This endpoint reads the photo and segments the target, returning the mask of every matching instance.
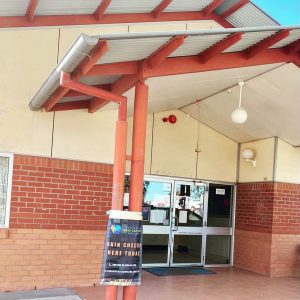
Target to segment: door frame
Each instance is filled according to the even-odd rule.
[[[180,231],[180,226],[177,226],[177,231],[173,229],[176,225],[174,223],[176,211],[175,205],[176,197],[176,185],[184,184],[192,186],[194,181],[188,180],[184,180],[174,180],[174,188],[172,198],[172,211],[171,232],[170,234],[171,238],[171,242],[169,246],[171,254],[169,263],[170,267],[193,266],[204,266],[204,261],[205,257],[204,255],[206,238],[205,240],[205,225],[207,222],[207,215],[208,193],[208,183],[204,182],[201,182],[205,190],[203,202],[203,226],[199,227],[182,227]],[[192,263],[173,263],[174,251],[174,244],[176,235],[196,235],[202,237],[201,246],[201,261]]]
[[[228,185],[232,186],[233,190],[232,209],[232,221],[231,228],[211,227],[203,226],[204,234],[203,232],[202,243],[203,250],[202,257],[203,267],[229,267],[233,266],[234,260],[234,250],[235,238],[234,234],[235,230],[236,208],[236,202],[237,184],[232,182],[220,181],[204,180],[192,178],[187,178],[177,177],[158,175],[153,175],[145,174],[143,179],[153,180],[172,183],[172,192],[171,205],[174,200],[173,192],[174,194],[175,187],[174,183],[177,181],[182,182],[199,182],[207,184],[208,187],[211,183],[213,184]],[[230,264],[205,264],[206,246],[206,236],[210,234],[215,235],[231,235],[230,258]],[[142,266],[143,268],[154,267],[169,267],[171,260],[170,254],[172,242],[171,221],[170,219],[170,224],[169,226],[170,230],[169,234],[168,259],[168,263],[148,264],[143,264]],[[143,226],[143,234],[152,233],[153,231],[149,227],[159,230],[159,226],[149,226],[145,225],[147,226]],[[207,226],[207,219],[208,197],[208,193],[207,191],[205,199],[206,202],[204,206],[206,210],[204,214],[206,224]],[[130,173],[126,171],[126,175],[130,175]],[[188,266],[193,266],[193,264],[188,264]],[[177,266],[180,267],[184,265],[182,264]]]

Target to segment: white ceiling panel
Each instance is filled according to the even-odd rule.
[[[207,72],[179,75],[147,79],[147,83],[149,86],[149,112],[156,112],[174,109],[177,109],[194,101],[197,99],[202,99],[234,85],[241,80],[246,80],[263,73],[278,66],[279,65],[264,65],[264,66],[241,68]],[[128,111],[131,116],[133,109],[134,90],[132,89],[124,95],[128,97]],[[111,106],[107,105],[104,109],[111,109]]]
[[[286,38],[273,45],[271,48],[278,48],[283,47],[297,40],[300,40],[300,29],[296,29],[291,31],[289,36]]]
[[[300,123],[299,119],[300,111],[300,70],[294,64],[285,64],[271,71],[247,81],[244,89],[242,106],[248,111],[248,119],[246,123],[242,125],[237,125],[231,122],[230,113],[238,106],[238,95],[239,91],[238,87],[234,87],[231,94],[224,92],[219,93],[206,99],[199,104],[199,120],[238,142],[245,142],[268,137],[277,136],[293,145],[300,145]],[[194,104],[183,109],[183,111],[198,119],[197,112],[197,106]]]

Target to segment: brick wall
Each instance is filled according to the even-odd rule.
[[[300,185],[296,184],[284,183],[276,183],[274,185],[275,189],[273,209],[273,217],[272,232],[280,234],[300,234]]]
[[[25,290],[54,287],[91,285],[98,284],[99,280],[102,257],[104,236],[104,231],[87,230],[27,229],[14,228],[9,230],[9,237],[6,239],[0,239],[0,291]]]
[[[240,183],[237,189],[236,224],[235,243],[235,265],[242,268],[275,277],[280,276],[296,276],[299,274],[300,264],[300,185],[285,183]]]
[[[64,286],[94,285],[99,282],[106,223],[106,211],[110,209],[113,165],[29,156],[15,155],[14,160],[10,222],[9,230],[0,230],[0,291],[16,290]]]
[[[273,212],[274,192],[274,183],[242,183],[238,185],[237,191],[236,214],[236,229],[250,231],[272,233]]]
[[[112,182],[112,165],[46,158],[30,156],[15,155],[14,162],[11,205],[10,228],[66,229],[97,230],[101,230],[105,229],[106,219],[105,212],[110,209]]]

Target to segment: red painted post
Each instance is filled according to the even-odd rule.
[[[142,206],[143,194],[144,165],[145,150],[146,134],[147,118],[148,98],[148,86],[143,83],[138,82],[135,87],[135,100],[134,105],[133,128],[132,146],[131,167],[130,189],[129,208],[130,211],[141,211]],[[123,300],[135,300],[136,298],[137,286],[129,286],[123,288]]]

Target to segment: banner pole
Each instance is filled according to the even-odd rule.
[[[131,161],[130,191],[129,206],[129,210],[132,211],[141,212],[142,207],[143,195],[144,167],[145,148],[146,136],[147,119],[148,101],[148,86],[141,82],[138,82],[135,87],[134,113],[133,120],[132,154]],[[136,298],[137,286],[128,286],[123,288],[123,300],[135,300]]]

